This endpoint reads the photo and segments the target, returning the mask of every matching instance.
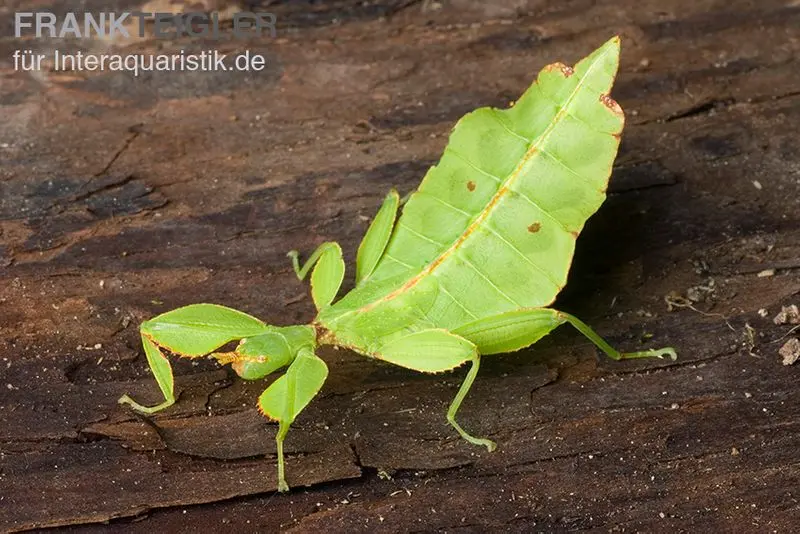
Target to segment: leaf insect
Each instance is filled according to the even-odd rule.
[[[447,413],[447,421],[467,442],[494,450],[495,442],[469,434],[456,420],[457,412],[478,373],[481,357],[529,347],[562,323],[569,323],[612,359],[677,356],[673,347],[620,353],[577,317],[548,307],[565,285],[577,238],[586,221],[603,203],[624,123],[623,110],[609,95],[618,68],[620,40],[615,36],[572,68],[556,63],[545,67],[531,86],[510,109],[480,108],[459,119],[441,159],[428,173],[397,216],[401,201],[395,189],[389,192],[358,248],[354,289],[335,301],[346,270],[339,244],[328,241],[315,250],[301,267],[296,250],[288,254],[300,281],[310,275],[311,295],[319,313],[308,326],[275,327],[239,311],[212,304],[194,304],[168,312],[142,323],[140,330],[147,360],[165,399],[156,406],[142,406],[126,395],[118,400],[147,415],[164,409],[175,403],[173,375],[164,351],[190,359],[210,354],[248,381],[262,378],[282,368],[287,370],[258,397],[258,409],[277,423],[278,490],[288,491],[284,473],[283,443],[292,422],[321,389],[329,370],[314,351],[328,344],[423,373],[447,372],[469,362],[471,366]],[[240,342],[232,353],[213,352],[231,341]]]

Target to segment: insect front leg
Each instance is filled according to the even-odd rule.
[[[291,259],[294,271],[300,280],[304,279],[310,269],[314,267],[311,277],[311,287],[312,297],[318,310],[328,306],[332,302],[339,290],[344,276],[345,266],[342,255],[341,247],[336,242],[325,242],[317,248],[302,267],[299,265],[298,252],[294,249],[287,254]]]
[[[271,384],[259,397],[258,404],[260,412],[269,418],[279,422],[279,428],[276,437],[276,442],[278,465],[278,490],[282,492],[288,491],[289,487],[285,479],[285,465],[283,447],[283,443],[291,424],[299,414],[320,390],[328,374],[328,369],[323,360],[316,356],[310,347],[302,347],[284,375]]]
[[[164,402],[150,407],[144,406],[136,402],[125,394],[117,401],[121,404],[127,404],[142,413],[151,414],[175,404],[174,389],[174,379],[170,363],[161,351],[162,348],[183,357],[197,357],[205,355],[233,340],[265,333],[271,328],[256,318],[233,309],[213,304],[195,304],[169,311],[143,323],[140,328],[144,350],[150,367],[165,398]]]
[[[175,403],[174,390],[174,380],[171,365],[168,360],[162,353],[156,344],[143,334],[142,339],[144,350],[151,370],[165,399],[162,403],[150,407],[139,404],[126,394],[118,399],[118,403],[123,404],[128,404],[134,409],[142,413],[149,414],[155,413],[168,407]]]

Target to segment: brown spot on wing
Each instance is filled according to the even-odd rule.
[[[365,305],[359,309],[348,313],[363,312],[369,311],[380,303],[390,300],[403,293],[413,287],[425,276],[432,272],[459,248],[493,209],[498,202],[509,192],[508,184],[518,176],[523,164],[530,160],[539,150],[538,145],[534,144],[529,147],[522,161],[507,179],[487,205],[483,209],[480,215],[469,224],[465,231],[450,247],[418,273],[405,282],[402,286],[390,292],[377,300]],[[566,66],[562,63],[558,62],[546,66],[541,70],[534,84],[539,84],[541,73],[549,73],[557,70],[565,77],[574,73],[574,69]],[[600,95],[600,101],[624,120],[624,114],[619,104],[607,95]],[[605,180],[606,184],[600,193],[606,193],[613,163],[609,164]],[[565,111],[561,110],[553,120],[541,137],[547,136],[553,128],[554,121]],[[564,288],[564,283],[553,282],[559,291]],[[573,236],[577,237],[578,232],[571,232]],[[555,297],[549,302],[552,303]]]
[[[546,65],[542,70],[542,71],[547,72],[551,72],[557,69],[561,70],[560,69],[565,66],[560,62],[556,62],[556,63]]]
[[[471,192],[475,190],[476,186],[476,184],[472,181],[468,181],[467,185],[467,189]]]
[[[542,70],[549,73],[551,72],[558,71],[566,75],[567,70],[573,70],[569,67],[560,62],[556,62],[551,64],[546,65]]]
[[[623,113],[621,108],[618,103],[607,94],[600,94],[600,101],[613,112],[619,115]]]
[[[555,62],[557,63],[550,64],[544,67],[543,71],[548,72],[558,71],[565,77],[569,77],[575,73],[573,68],[564,64],[560,62]]]
[[[527,230],[531,233],[536,233],[541,229],[541,225],[539,222],[535,222],[533,223],[527,227]]]

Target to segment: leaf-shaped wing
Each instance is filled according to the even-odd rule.
[[[520,308],[549,305],[565,284],[574,249],[575,240],[584,223],[602,204],[624,121],[622,110],[609,96],[619,62],[619,38],[613,38],[573,68],[558,64],[547,66],[521,98],[510,109],[481,108],[463,117],[454,129],[440,163],[431,168],[402,211],[385,253],[367,283],[340,301],[339,310],[366,312],[389,300],[403,298],[432,277],[438,282],[438,296],[426,314],[434,325],[449,329],[476,319]]]

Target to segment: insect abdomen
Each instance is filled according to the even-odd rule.
[[[483,108],[464,117],[456,126],[441,162],[427,174],[417,193],[413,194],[399,219],[384,255],[370,278],[376,282],[393,278],[397,283],[359,303],[359,291],[345,299],[364,312],[383,307],[389,302],[409,298],[416,293],[436,291],[435,298],[423,313],[427,320],[441,328],[454,328],[475,319],[523,307],[536,307],[549,305],[566,282],[576,238],[588,218],[602,204],[624,121],[622,110],[609,96],[619,60],[619,42],[614,38],[572,69],[559,64],[547,66],[513,108],[502,110]]]

